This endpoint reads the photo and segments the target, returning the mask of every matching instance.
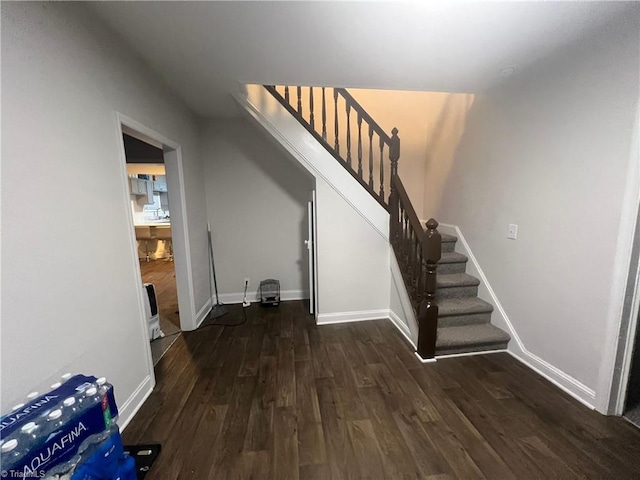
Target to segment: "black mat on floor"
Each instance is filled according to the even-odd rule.
[[[135,458],[137,475],[137,480],[141,480],[144,479],[147,473],[151,468],[159,454],[161,449],[161,444],[150,444],[146,445],[142,445],[124,446],[124,451]]]

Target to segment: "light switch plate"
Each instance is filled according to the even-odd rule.
[[[508,238],[510,239],[514,239],[514,241],[517,237],[518,229],[518,225],[516,224],[509,224],[508,233]]]

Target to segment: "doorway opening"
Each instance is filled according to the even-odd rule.
[[[152,297],[149,304],[148,319],[152,359],[154,367],[181,334],[173,253],[170,198],[166,178],[163,149],[146,142],[124,132],[123,138],[133,221],[138,247],[138,259],[143,285],[153,284],[153,289],[146,288],[145,292]]]
[[[184,330],[193,322],[193,286],[191,281],[189,257],[189,243],[187,231],[181,150],[179,145],[137,122],[117,113],[118,134],[121,141],[121,163],[123,170],[123,185],[129,206],[128,213],[131,235],[131,259],[136,268],[139,283],[140,319],[150,374],[153,378],[153,368]],[[159,331],[164,332],[163,336],[158,335]]]

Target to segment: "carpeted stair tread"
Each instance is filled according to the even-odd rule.
[[[454,243],[457,241],[457,237],[452,235],[442,233],[441,235],[441,239],[442,243]]]
[[[473,286],[477,286],[481,283],[478,279],[472,276],[465,273],[455,273],[453,274],[449,274],[437,275],[436,282],[437,288],[449,288],[454,287]]]
[[[475,351],[485,349],[480,347],[500,346],[505,348],[510,339],[510,335],[497,327],[489,323],[483,324],[446,327],[438,328],[437,335],[436,350],[444,352],[456,349],[462,349],[465,351]]]
[[[451,263],[463,263],[468,261],[468,257],[462,254],[455,252],[445,252],[441,254],[441,258],[438,263],[440,264]]]
[[[443,299],[438,301],[439,313],[439,317],[455,316],[459,315],[483,313],[489,313],[493,311],[493,306],[487,302],[477,297],[471,297],[467,298],[461,298]]]

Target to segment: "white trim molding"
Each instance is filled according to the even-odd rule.
[[[153,377],[147,376],[140,384],[127,400],[124,402],[119,410],[119,418],[118,423],[121,432],[125,430],[129,423],[141,407],[152,392],[155,385],[155,381]]]
[[[577,400],[593,410],[596,397],[595,391],[563,371],[526,349],[526,348],[484,273],[463,234],[458,226],[442,223],[439,226],[439,232],[455,235],[458,239],[459,250],[470,259],[466,270],[472,275],[477,276],[481,283],[479,287],[479,296],[494,306],[494,310],[491,322],[507,330],[513,341],[509,343],[507,352],[518,360],[550,381]]]
[[[210,311],[212,307],[212,300],[208,299],[203,306],[197,313],[195,318],[196,322],[196,329],[206,320]]]
[[[390,318],[388,309],[383,309],[379,310],[359,311],[318,314],[317,319],[317,324],[322,325],[344,323],[357,322],[361,321],[389,319]]]
[[[409,343],[415,350],[417,348],[416,343],[411,337],[411,332],[408,327],[395,312],[389,310],[389,319],[396,327]]]
[[[298,290],[280,290],[280,297],[281,301],[302,300],[309,299],[309,292],[305,290],[296,289]],[[219,295],[219,301],[223,304],[238,304],[243,302],[244,296],[244,292],[235,292],[233,293],[225,293]],[[247,298],[251,303],[260,302],[260,297],[257,290],[247,292]],[[211,306],[210,301],[208,306]]]

